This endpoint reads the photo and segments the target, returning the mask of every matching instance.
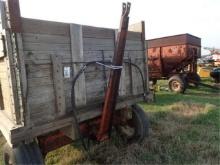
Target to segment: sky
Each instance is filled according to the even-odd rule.
[[[220,0],[129,0],[131,3],[130,20],[130,24],[142,21],[145,21],[146,33],[146,39],[149,39],[179,34],[188,33],[202,38],[202,46],[220,48]],[[21,15],[24,17],[65,22],[109,28],[118,28],[122,9],[122,2],[127,2],[122,0],[20,0]]]

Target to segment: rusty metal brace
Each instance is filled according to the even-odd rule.
[[[118,32],[116,43],[116,47],[115,52],[113,58],[113,62],[112,64],[118,69],[112,69],[110,75],[108,85],[108,87],[106,91],[105,96],[104,104],[101,116],[101,120],[100,125],[96,138],[98,141],[102,141],[108,139],[111,131],[112,123],[113,113],[115,109],[118,93],[120,80],[121,72],[121,67],[123,63],[124,51],[126,42],[128,27],[129,18],[128,15],[130,11],[130,3],[123,3],[122,8],[122,13],[119,31]]]

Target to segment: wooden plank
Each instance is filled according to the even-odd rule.
[[[26,63],[29,64],[34,64],[38,65],[43,64],[51,64],[51,61],[50,56],[57,53],[57,51],[24,51]],[[107,61],[112,61],[112,56],[113,58],[114,51],[107,51],[95,50],[92,50],[88,51],[83,51],[84,57],[84,62],[97,61],[101,61],[103,60],[102,56],[102,52],[104,54],[106,62]],[[124,59],[128,59],[131,56],[136,56],[136,58],[143,58],[143,51],[139,50],[133,50],[135,51],[130,50],[126,50],[124,55]],[[69,51],[63,51],[58,54],[62,55],[63,59],[63,63],[71,63],[71,52]],[[79,61],[77,62],[81,62],[83,61]]]
[[[29,99],[30,97],[32,101],[33,100],[34,103],[34,99],[40,98],[38,99],[43,101],[39,103],[41,103],[45,102],[46,103],[49,99],[53,98],[51,99],[55,98],[54,93],[54,89],[53,85],[41,85],[43,86],[33,87],[29,88]],[[36,103],[37,105],[37,100]]]
[[[42,86],[45,85],[53,85],[53,81],[52,77],[43,77],[41,78],[31,78],[29,79],[28,77],[28,84],[29,88]]]
[[[138,76],[137,69],[133,67],[132,67],[131,71],[132,69],[132,93],[133,95],[137,95],[138,93],[138,82],[137,84]],[[135,59],[135,57],[131,56],[131,63],[132,63],[136,64]]]
[[[52,65],[39,65],[41,64],[37,65],[33,64],[31,65],[27,65],[28,71],[28,73],[38,72],[42,70],[43,71],[45,69],[50,69],[52,72]]]
[[[142,50],[143,52],[142,41],[137,41],[127,40],[126,43],[125,50],[130,50],[128,51],[133,50],[138,50],[136,51],[140,50],[138,51]]]
[[[24,44],[24,48],[22,48],[26,51],[55,51],[59,52],[66,51],[70,51],[70,45],[68,44],[60,44],[44,43],[37,43],[25,42]]]
[[[72,58],[72,62],[83,61],[84,61],[83,50],[84,48],[82,34],[82,26],[74,24],[71,24],[70,27],[71,45]],[[81,106],[86,105],[86,95],[85,80],[85,76],[83,72],[76,82],[74,89],[75,105],[76,106]],[[73,68],[74,76],[78,73],[82,66],[82,64],[73,64]]]
[[[29,80],[33,78],[43,78],[52,77],[52,73],[51,68],[47,68],[43,69],[39,70],[41,71],[37,71],[33,72],[33,71],[28,73],[28,76]]]
[[[27,33],[42,34],[57,35],[68,36],[70,35],[69,28],[69,24],[57,22],[48,21],[38,20],[36,19],[22,18],[22,21],[23,33]]]
[[[38,65],[43,64],[51,64],[51,55],[57,54],[58,51],[54,50],[48,51],[44,51],[38,50],[40,51],[36,50],[38,51],[24,51],[25,61],[28,64],[34,64]],[[63,61],[64,62],[71,62],[71,53],[69,49],[68,51],[62,50],[64,51],[59,51],[59,54],[62,55]]]
[[[60,44],[70,44],[70,37],[68,36],[55,35],[43,34],[38,34],[28,33],[24,33],[22,34],[23,40],[24,42],[39,43],[48,43],[53,44],[51,43]]]
[[[103,59],[102,55],[103,56],[104,56],[106,61],[111,61],[114,54],[114,51],[112,50],[103,50],[105,51],[99,50],[85,50],[83,51],[84,55],[84,59],[86,62],[91,61],[102,61]]]
[[[26,75],[27,75],[25,64],[23,48],[23,42],[22,37],[20,33],[16,33],[16,44],[18,51],[18,64],[20,73],[21,89],[21,101],[20,105],[21,117],[21,121],[26,124],[29,125],[30,119],[30,112],[29,107],[27,101],[27,79]]]
[[[141,33],[138,32],[128,31],[127,36],[127,40],[140,41],[141,41]]]
[[[112,39],[107,39],[91,38],[83,38],[83,49],[84,51],[97,50],[102,50],[106,51],[107,50],[114,51],[114,40]]]
[[[121,75],[119,87],[119,96],[125,96],[126,94],[126,75],[125,64],[123,64],[123,68],[121,72]]]
[[[63,81],[63,73],[62,60],[62,56],[56,55],[55,56],[51,56],[53,65],[53,74],[54,88],[56,100],[56,104],[57,116],[63,116],[65,113],[66,106],[65,103],[64,86]]]
[[[14,123],[19,124],[20,124],[20,117],[19,106],[19,102],[17,92],[18,89],[16,88],[17,86],[16,81],[17,83],[15,68],[13,68],[14,66],[13,52],[12,43],[13,45],[11,38],[11,34],[7,31],[5,31],[6,41],[7,53],[7,57],[5,58],[7,67],[8,68],[7,73],[8,73],[7,78],[8,78],[9,88],[8,92],[9,92],[11,97],[10,100],[10,109],[7,109],[7,111],[10,111],[11,115],[10,113],[9,117]]]
[[[130,25],[129,24],[129,29],[130,31],[139,32],[141,33],[141,38],[142,44],[143,50],[142,48],[143,52],[144,62],[147,64],[148,64],[148,60],[147,56],[148,57],[146,53],[147,53],[147,43],[145,41],[145,23],[146,22],[142,21],[141,22],[136,24]],[[144,68],[145,82],[146,86],[146,90],[145,92],[149,93],[149,78],[148,73],[149,75],[149,70],[148,65],[146,65]]]
[[[88,26],[82,26],[82,30],[83,38],[97,38],[114,39],[114,30],[112,29],[103,28]]]
[[[124,52],[124,60],[129,59],[130,59],[131,55],[132,56],[136,59],[144,59],[143,54],[143,50],[128,50]]]

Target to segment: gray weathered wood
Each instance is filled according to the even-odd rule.
[[[4,1],[0,1],[0,7],[1,21],[1,27],[2,29],[6,29],[8,27],[6,17],[6,11],[5,6],[6,6]]]
[[[56,100],[56,104],[57,116],[63,116],[65,113],[66,108],[65,101],[64,90],[63,75],[62,60],[62,56],[58,55],[52,55],[51,58],[52,58],[53,68],[53,76],[54,88]]]
[[[71,46],[72,58],[72,62],[83,61],[84,61],[83,52],[84,47],[83,46],[82,30],[82,26],[74,24],[71,24],[70,27]],[[74,89],[75,105],[77,106],[81,106],[86,104],[86,95],[85,80],[85,76],[83,72],[82,74],[78,79],[76,82]],[[77,73],[78,73],[82,66],[81,64],[73,64],[74,77]]]
[[[82,26],[82,30],[83,38],[95,38],[110,39],[114,39],[114,30],[112,29],[102,28],[87,26]]]
[[[12,124],[15,128],[10,128],[6,126],[9,131],[4,134],[10,134],[7,139],[9,143],[16,144],[22,140],[27,140],[52,131],[61,129],[68,133],[66,134],[74,139],[74,120],[72,112],[73,110],[71,96],[71,91],[73,79],[84,64],[81,62],[100,61],[105,60],[111,62],[114,54],[115,46],[115,38],[114,29],[101,28],[54,22],[37,20],[22,18],[23,31],[17,41],[19,42],[16,48],[23,56],[22,60],[24,64],[23,72],[19,65],[20,73],[24,76],[26,71],[27,87],[27,96],[31,122],[18,128],[16,122]],[[106,84],[110,71],[109,69],[102,66],[98,66],[94,64],[87,68],[77,81],[74,90],[76,109],[78,113],[77,119],[81,122],[96,117],[101,114],[101,107],[104,99]],[[4,60],[4,62],[0,60],[0,77],[4,90],[4,98],[8,111],[3,111],[3,115],[11,120],[19,121],[19,117],[16,117],[15,110],[20,113],[20,107],[13,105],[18,103],[17,95],[24,95],[25,91],[19,92],[17,89],[16,79],[14,71],[13,49],[8,51],[9,57]],[[126,63],[123,67],[120,85],[119,97],[116,109],[133,104],[141,100],[143,95],[142,82],[140,75],[137,70]],[[125,62],[130,60],[140,67],[143,73],[145,66],[143,45],[143,29],[137,32],[134,29],[127,33],[128,35],[124,57]],[[64,78],[63,73],[64,67],[70,67],[70,76]],[[10,47],[12,34],[8,33],[7,45]],[[25,77],[21,78],[22,86],[26,86],[24,81]],[[13,114],[7,113],[12,111]],[[73,132],[70,134],[67,132]]]
[[[143,49],[142,48],[143,52],[143,56],[146,64],[149,64],[148,63],[148,57],[146,53],[147,53],[147,45],[145,41],[145,22],[143,21],[139,22],[141,23],[134,24],[129,26],[129,29],[130,31],[139,32],[141,33],[141,38]],[[148,76],[145,76],[146,91],[144,91],[149,93],[149,75],[148,77],[149,70],[148,65],[146,65],[144,68],[144,74]]]
[[[114,40],[112,39],[108,39],[92,38],[83,38],[83,50],[88,51],[92,51],[90,50],[97,51],[103,50],[106,51],[104,50],[114,51]]]
[[[24,42],[39,43],[48,43],[52,44],[50,43],[61,44],[70,44],[70,37],[68,36],[55,35],[54,33],[54,35],[48,34],[40,34],[28,33],[24,33],[22,34],[23,40]]]
[[[61,44],[45,43],[37,43],[25,42],[24,45],[24,50],[27,51],[40,51],[38,50],[45,51],[61,51],[59,52],[66,51],[70,51],[70,45],[68,44]]]
[[[23,32],[26,33],[43,34],[56,35],[69,36],[70,32],[69,31],[69,24],[57,22],[48,21],[25,18],[22,18],[22,22]]]
[[[25,64],[23,48],[23,42],[22,38],[21,33],[17,33],[16,36],[16,44],[18,52],[18,64],[20,72],[20,76],[22,96],[22,105],[20,106],[21,120],[25,125],[29,125],[30,121],[30,112],[29,105],[27,99],[27,79],[26,75],[27,75]]]

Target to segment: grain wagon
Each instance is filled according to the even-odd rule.
[[[169,87],[171,91],[180,92],[184,92],[188,84],[191,83],[194,85],[198,85],[200,78],[197,73],[197,59],[201,57],[201,39],[195,36],[188,34],[182,34],[180,35],[171,36],[147,40],[146,45],[147,43],[148,49],[146,55],[148,58],[149,76],[153,83],[160,79],[169,79]]]
[[[44,156],[49,152],[57,148],[70,143],[75,139],[91,138],[100,126],[100,119],[105,97],[105,92],[108,88],[109,75],[113,69],[122,69],[121,73],[117,103],[114,112],[112,116],[111,125],[116,125],[119,132],[130,141],[141,141],[147,135],[147,121],[144,113],[136,103],[140,101],[146,101],[152,98],[148,86],[148,77],[145,52],[145,41],[144,22],[131,25],[127,34],[126,44],[123,53],[124,54],[123,67],[111,65],[115,50],[117,45],[116,41],[118,30],[112,29],[88,26],[76,24],[47,21],[20,17],[20,13],[19,4],[17,0],[8,0],[7,3],[1,1],[1,30],[0,73],[0,129],[8,143],[4,147],[3,157],[6,164],[14,164],[18,163],[29,164],[42,164]],[[80,72],[80,76],[76,78]],[[130,131],[130,134],[125,133]]]

